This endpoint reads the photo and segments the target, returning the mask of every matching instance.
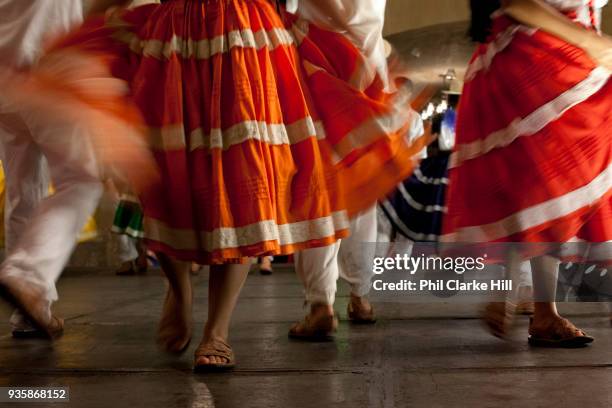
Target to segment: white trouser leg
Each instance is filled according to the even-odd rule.
[[[122,234],[117,237],[118,247],[118,257],[120,262],[123,263],[136,260],[139,256],[138,250],[136,244],[136,239],[133,238],[125,234]]]
[[[521,263],[519,271],[517,288],[524,287],[533,287],[532,276],[532,270],[530,261],[525,261]]]
[[[52,287],[64,268],[76,244],[77,236],[89,216],[95,209],[103,191],[103,186],[99,179],[99,171],[94,153],[88,138],[74,126],[64,124],[38,123],[36,119],[25,117],[24,121],[30,129],[30,135],[20,134],[4,145],[8,157],[14,146],[32,144],[37,146],[46,158],[56,190],[55,194],[43,200],[33,214],[15,245],[7,256],[0,270],[0,276],[15,276],[29,283],[47,288]],[[56,293],[48,293],[49,301],[57,299]],[[7,174],[7,179],[13,176]]]
[[[10,152],[2,158],[5,175],[5,249],[7,253],[13,249],[23,231],[41,202],[47,194],[49,183],[48,173],[44,157],[37,145],[29,143],[11,143],[2,149]]]
[[[303,284],[305,289],[306,302],[310,304],[319,303],[330,305],[334,305],[337,286],[337,280],[339,276],[338,263],[338,254],[340,242],[334,244],[326,247],[308,249],[297,253],[294,256],[296,272]]]
[[[351,235],[349,238],[342,240],[338,256],[340,276],[351,285],[351,293],[356,296],[360,297],[365,296],[369,293],[371,286],[373,260],[376,254],[377,230],[377,213],[376,206],[360,214],[351,221]]]
[[[8,120],[0,128],[0,133],[2,160],[5,173],[5,216],[4,220],[5,232],[5,250],[7,254],[12,251],[43,198],[47,195],[49,182],[48,172],[45,159],[38,146],[30,142],[31,138],[30,131],[22,120],[16,115],[7,115],[2,118]],[[9,321],[12,330],[33,330],[32,326],[19,310],[15,310]],[[47,292],[50,299],[57,298],[55,284],[47,284]]]

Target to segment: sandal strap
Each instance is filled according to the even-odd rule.
[[[229,345],[225,342],[221,340],[214,339],[201,344],[197,349],[195,353],[195,357],[209,357],[213,356],[227,359],[228,361],[232,361],[234,357],[233,351]]]
[[[335,313],[334,316],[330,316],[331,320],[331,328],[325,323],[330,323],[327,319],[323,320],[314,320],[311,315],[307,315],[301,322],[296,323],[292,326],[290,331],[295,334],[309,336],[315,333],[328,332],[335,332],[337,325],[337,317]]]
[[[578,328],[570,321],[564,318],[558,319],[551,325],[548,328],[536,331],[531,328],[531,322],[530,325],[530,334],[532,335],[558,340],[571,339],[577,337],[584,337],[588,335],[582,330]]]
[[[571,333],[572,336],[585,336],[586,334],[585,332],[575,326],[573,323],[566,319],[561,319],[556,325],[555,329],[559,328],[561,332],[563,332],[564,337]]]

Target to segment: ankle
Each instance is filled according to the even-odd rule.
[[[350,302],[354,304],[363,305],[369,305],[370,302],[369,301],[366,296],[359,296],[351,293],[350,298]]]
[[[326,304],[322,303],[316,303],[311,305],[310,310],[310,314],[320,316],[324,315],[329,316],[333,316],[334,312],[333,305]]]
[[[547,302],[534,302],[534,311],[533,320],[537,322],[538,321],[546,321],[555,320],[561,318],[554,304]]]
[[[208,324],[205,326],[204,333],[204,339],[209,340],[220,340],[226,343],[229,336],[229,330],[226,330],[215,327],[209,327]]]
[[[545,327],[550,325],[554,322],[563,318],[558,314],[547,313],[541,314],[543,313],[537,314],[535,312],[530,322],[531,326],[541,327]]]
[[[176,303],[187,305],[185,304],[191,303],[192,297],[190,288],[184,287],[177,287],[171,285],[169,288],[171,295]]]

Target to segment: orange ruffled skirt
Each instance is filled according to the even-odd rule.
[[[265,0],[171,0],[158,5],[150,5],[87,21],[81,28],[55,44],[49,55],[69,51],[105,62],[114,76],[128,82],[132,100],[143,117],[155,162],[159,168],[160,180],[139,193],[145,214],[145,235],[149,248],[183,260],[209,264],[241,261],[246,257],[292,253],[305,248],[328,245],[348,234],[348,217],[369,206],[410,174],[414,163],[410,158],[421,146],[405,146],[403,135],[408,126],[408,115],[397,105],[397,95],[386,94],[379,78],[364,82],[367,61],[347,39],[289,16],[284,22],[274,5]]]

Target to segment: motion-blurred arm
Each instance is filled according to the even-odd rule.
[[[597,62],[608,69],[612,69],[612,40],[606,36],[600,36],[596,31],[588,29],[573,22],[554,8],[540,0],[503,0],[503,10],[505,14],[526,25],[543,30],[583,49]]]
[[[298,0],[299,3],[298,10],[308,10],[308,19],[316,20],[315,23],[327,29],[330,29],[336,31],[346,31],[348,28],[347,23],[350,19],[351,15],[347,15],[352,11],[348,10],[343,0]]]
[[[379,49],[382,47],[382,37],[386,0],[297,0],[297,12],[303,18],[323,28],[347,35],[353,44],[369,57],[376,53],[385,53]]]

